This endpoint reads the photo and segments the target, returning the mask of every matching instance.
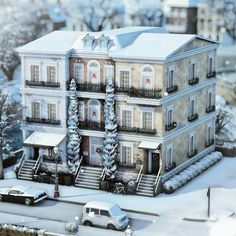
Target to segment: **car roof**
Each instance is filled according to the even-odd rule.
[[[14,186],[8,190],[15,190],[24,192],[25,191],[30,188],[29,186],[21,185],[16,185]]]
[[[117,204],[107,202],[97,201],[92,201],[90,202],[89,202],[86,204],[85,205],[86,208],[95,208],[107,210],[111,209],[114,205],[115,205]]]

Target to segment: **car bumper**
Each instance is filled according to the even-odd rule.
[[[116,225],[117,230],[122,230],[126,228],[128,226],[129,220],[128,219],[118,225]]]
[[[34,203],[37,203],[47,198],[47,195],[44,196],[35,200],[34,199]]]

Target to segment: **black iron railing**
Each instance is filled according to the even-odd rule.
[[[206,77],[209,78],[215,78],[216,76],[216,72],[214,71],[207,73]]]
[[[187,156],[187,158],[191,158],[195,156],[195,154],[196,156],[198,152],[197,149],[192,150],[194,151],[188,153]]]
[[[87,130],[91,129],[94,130],[103,131],[105,130],[105,126],[104,122],[98,122],[84,121],[80,121],[79,124],[79,128],[84,129],[89,129]]]
[[[176,122],[172,122],[171,124],[165,125],[165,130],[168,131],[172,130],[172,129],[176,128],[177,124]]]
[[[134,127],[118,126],[118,131],[128,132],[132,132],[146,134],[156,134],[157,132],[157,130],[155,129],[150,129],[135,127]]]
[[[214,138],[213,140],[212,138],[211,140],[205,143],[205,147],[209,147],[213,145],[215,142]]]
[[[165,167],[165,171],[168,172],[172,170],[176,167],[176,163],[174,162],[171,163],[171,164]]]
[[[193,85],[199,83],[199,78],[194,78],[188,81],[189,83],[189,85]]]
[[[171,93],[178,91],[178,86],[177,85],[173,85],[173,86],[166,88],[166,92]]]
[[[194,114],[190,116],[188,116],[188,120],[189,122],[193,122],[193,121],[198,119],[198,114]]]
[[[50,87],[60,87],[60,82],[54,82],[40,81],[36,81],[26,80],[25,83],[26,85],[31,86],[35,86]]]
[[[106,86],[102,83],[98,84],[88,83],[77,83],[77,91],[93,92],[100,93],[105,93],[106,89]]]
[[[215,105],[211,105],[213,106],[208,106],[206,109],[206,113],[209,113],[215,111]]]
[[[61,121],[59,120],[48,119],[40,118],[26,117],[26,121],[32,123],[41,123],[45,124],[60,125],[61,123]]]

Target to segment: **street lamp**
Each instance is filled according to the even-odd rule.
[[[59,151],[58,147],[54,147],[53,149],[55,156],[54,154],[55,158],[55,183],[54,196],[55,198],[60,197],[59,188],[58,172],[57,169],[58,165],[58,161]]]

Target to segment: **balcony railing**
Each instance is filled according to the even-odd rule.
[[[195,154],[196,156],[198,152],[197,149],[194,149],[193,151],[187,154],[187,158],[191,158],[195,156]]]
[[[89,129],[87,130],[91,129],[93,130],[104,131],[105,129],[105,124],[102,122],[98,122],[84,121],[80,121],[79,124],[79,128],[84,129]]]
[[[171,93],[176,92],[178,90],[178,86],[177,85],[173,85],[173,86],[166,88],[166,92]]]
[[[189,81],[189,85],[193,85],[199,83],[199,78],[194,78],[190,80]]]
[[[188,116],[188,120],[189,122],[193,122],[193,121],[198,119],[198,114],[194,114],[190,116]]]
[[[161,92],[163,90],[159,89],[146,89],[130,87],[131,88],[123,87],[117,87],[115,88],[116,92],[127,93],[131,97],[138,97],[156,99],[160,99],[162,97]]]
[[[215,141],[216,140],[212,139],[211,140],[205,143],[205,147],[209,147],[213,145]]]
[[[209,78],[215,78],[216,76],[216,72],[214,71],[207,73],[206,77]]]
[[[156,134],[157,132],[157,130],[155,129],[148,129],[136,127],[132,127],[118,126],[118,131],[131,132],[146,134]]]
[[[176,167],[176,163],[174,162],[171,163],[171,164],[165,167],[165,171],[168,172],[172,170]]]
[[[206,108],[206,113],[209,113],[215,111],[215,105],[213,105]]]
[[[86,83],[77,83],[77,91],[93,92],[98,93],[105,93],[106,91],[106,86],[102,83],[98,84]]]
[[[165,130],[168,131],[172,130],[172,129],[176,128],[177,124],[176,122],[172,122],[171,124],[165,125]]]
[[[25,83],[26,85],[30,86],[34,86],[49,87],[60,87],[60,83],[58,82],[54,82],[40,81],[36,81],[26,80]]]
[[[48,119],[40,118],[26,117],[26,121],[32,123],[40,123],[45,124],[60,125],[61,123],[61,121],[60,120],[56,120]]]

